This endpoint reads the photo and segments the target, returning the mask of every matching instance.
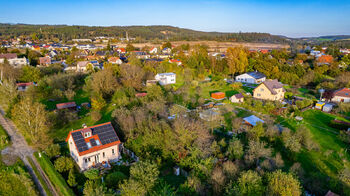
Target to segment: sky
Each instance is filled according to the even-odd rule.
[[[350,35],[350,0],[253,0],[178,0],[174,1],[158,0],[82,0],[0,0],[1,9],[0,14],[0,23],[52,24],[82,25],[95,26],[118,26],[141,25],[167,25],[203,31],[232,32],[259,32],[270,33],[276,35],[284,35],[290,37],[299,37],[329,35]]]

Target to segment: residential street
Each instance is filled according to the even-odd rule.
[[[19,132],[11,120],[7,119],[4,114],[5,114],[3,110],[0,107],[0,123],[5,130],[6,130],[8,134],[11,139],[11,146],[7,147],[0,153],[3,154],[15,155],[17,156],[23,161],[33,179],[39,190],[40,194],[45,196],[47,195],[40,182],[34,172],[32,167],[29,163],[27,159],[28,157],[32,159],[42,177],[47,184],[53,194],[54,195],[58,195],[51,184],[47,177],[37,162],[33,154],[36,151],[30,147],[27,143],[24,138]]]

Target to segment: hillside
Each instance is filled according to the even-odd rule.
[[[280,36],[277,36],[266,33],[231,33],[209,32],[198,31],[170,26],[113,26],[109,27],[87,26],[50,25],[39,25],[17,24],[8,24],[2,23],[0,26],[0,37],[5,38],[23,36],[29,36],[36,32],[39,39],[48,39],[58,38],[65,41],[77,38],[93,38],[98,36],[117,37],[125,37],[127,32],[130,37],[134,37],[137,41],[154,40],[186,41],[196,41],[203,40],[224,41],[251,42],[274,43],[288,43],[287,39]]]

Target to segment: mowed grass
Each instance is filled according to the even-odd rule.
[[[319,176],[325,178],[329,177],[337,181],[337,175],[344,169],[345,165],[349,165],[349,155],[345,152],[347,147],[345,143],[338,138],[338,134],[339,130],[337,130],[329,126],[329,124],[333,119],[338,118],[337,116],[320,111],[316,110],[307,110],[302,115],[304,119],[301,123],[293,119],[285,119],[279,118],[278,121],[284,121],[280,123],[291,130],[295,130],[301,125],[306,126],[309,130],[312,136],[312,140],[318,144],[320,150],[307,151],[309,150],[304,149],[299,153],[297,155],[297,161],[300,162],[303,168],[308,176],[317,174]],[[328,189],[334,188],[335,187],[330,187],[329,183],[324,183],[323,186]],[[314,180],[320,180],[319,178]]]
[[[61,175],[62,174],[58,173],[54,167],[54,166],[46,155],[42,153],[40,158],[37,151],[36,153],[35,151],[34,155],[41,167],[44,171],[55,188],[59,193],[61,195],[68,196],[72,196],[76,195],[74,193],[67,184],[65,180]]]
[[[56,108],[56,104],[69,102],[73,101],[76,102],[77,105],[79,105],[85,102],[90,102],[89,95],[89,94],[81,89],[80,89],[76,91],[76,95],[75,95],[73,100],[69,100],[66,98],[61,99],[52,101],[46,100],[42,100],[41,102],[45,105],[47,110],[55,110]]]

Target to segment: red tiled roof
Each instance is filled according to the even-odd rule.
[[[174,62],[182,62],[180,60],[176,59],[172,59],[169,61],[173,63]]]
[[[328,63],[329,64],[333,62],[333,56],[329,55],[324,55],[320,56],[318,59],[317,57],[317,62],[320,63]]]
[[[350,89],[348,88],[344,88],[342,89],[341,89],[337,91],[335,91],[334,96],[346,97],[350,97]]]
[[[107,60],[110,62],[116,63],[120,58],[118,57],[111,57]]]
[[[16,83],[17,86],[21,86],[21,87],[25,86],[29,86],[33,84],[33,82],[29,82],[27,83]]]
[[[134,95],[137,97],[143,97],[147,95],[147,93],[138,93]]]
[[[109,147],[117,145],[121,143],[119,139],[116,141],[108,143],[103,145],[99,138],[97,134],[95,134],[88,138],[85,138],[85,141],[89,142],[91,138],[99,141],[101,145],[93,146],[89,149],[81,152],[80,153],[75,143],[74,138],[73,141],[74,143],[76,148],[79,155],[80,156],[95,152]],[[106,125],[111,124],[111,122],[106,122],[108,123],[105,123],[80,129],[69,132],[69,133],[66,139],[66,141],[67,143],[70,137],[71,137],[72,133],[84,131],[83,130],[91,129],[90,130],[93,128],[100,127]]]
[[[64,103],[56,104],[57,109],[63,109],[67,108],[76,107],[76,103],[74,102],[66,102],[68,103]]]

